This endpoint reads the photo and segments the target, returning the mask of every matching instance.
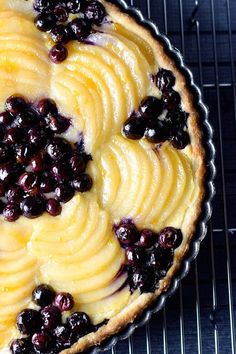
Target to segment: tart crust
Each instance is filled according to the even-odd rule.
[[[176,276],[184,258],[187,254],[193,237],[196,230],[197,222],[201,213],[202,205],[205,193],[205,178],[206,174],[205,157],[205,151],[203,145],[203,136],[201,128],[201,119],[200,114],[195,104],[195,99],[188,84],[187,79],[178,67],[174,60],[169,56],[165,47],[158,39],[153,37],[152,33],[143,25],[138,24],[135,19],[126,13],[121,11],[119,7],[107,1],[100,0],[106,7],[108,14],[112,13],[112,18],[118,18],[125,24],[126,28],[138,34],[149,43],[158,56],[158,63],[161,68],[167,69],[173,72],[176,79],[175,90],[181,95],[181,103],[183,110],[189,113],[188,124],[188,128],[191,140],[192,154],[198,162],[198,165],[195,172],[196,182],[199,188],[195,209],[192,211],[188,226],[185,231],[187,235],[179,248],[175,251],[173,263],[166,276],[159,283],[158,289],[153,293],[146,293],[142,294],[135,300],[127,306],[118,314],[109,320],[107,324],[102,326],[95,332],[90,333],[82,338],[69,349],[62,351],[63,354],[74,354],[82,352],[89,348],[100,344],[106,339],[115,334],[132,322],[164,292],[168,289],[174,276]]]

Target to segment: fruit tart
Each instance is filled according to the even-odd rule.
[[[202,139],[201,118],[187,79],[168,52],[165,45],[144,26],[112,2],[93,0],[0,0],[0,230],[0,353],[37,353],[56,354],[61,352],[69,354],[83,352],[118,332],[136,318],[168,288],[189,249],[201,210],[205,187],[205,154]]]

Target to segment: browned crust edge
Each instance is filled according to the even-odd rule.
[[[160,285],[158,289],[155,293],[149,293],[140,295],[135,301],[126,307],[118,314],[108,321],[109,322],[101,327],[95,332],[90,333],[82,338],[69,349],[62,351],[63,354],[74,354],[83,352],[89,348],[100,344],[106,339],[115,334],[132,322],[149,306],[158,298],[160,294],[166,291],[169,287],[172,279],[177,273],[180,268],[181,264],[189,249],[193,236],[195,232],[198,220],[202,210],[202,205],[205,194],[205,178],[206,174],[205,155],[205,150],[203,146],[203,135],[201,129],[201,117],[194,103],[194,96],[189,87],[186,78],[176,64],[174,59],[170,58],[164,45],[156,39],[146,27],[138,24],[135,19],[126,13],[121,11],[116,5],[106,2],[106,0],[101,0],[106,6],[108,13],[112,11],[112,16],[118,16],[125,21],[127,28],[133,30],[136,34],[141,34],[143,38],[147,40],[154,50],[158,55],[158,64],[163,68],[173,71],[176,78],[175,90],[181,95],[182,108],[189,113],[188,125],[193,153],[198,163],[198,167],[196,170],[196,179],[199,187],[198,200],[194,213],[192,217],[192,222],[188,229],[188,236],[175,253],[174,261],[165,278],[160,281]]]

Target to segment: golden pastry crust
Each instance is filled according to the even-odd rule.
[[[194,96],[190,89],[186,78],[178,67],[173,59],[168,55],[165,47],[158,39],[154,38],[150,31],[146,27],[139,24],[129,15],[123,12],[115,5],[103,0],[101,1],[106,7],[108,14],[112,14],[112,17],[125,25],[127,29],[132,31],[139,35],[149,43],[158,57],[158,65],[163,68],[170,70],[174,73],[176,79],[175,90],[181,95],[181,102],[183,110],[189,113],[188,123],[188,127],[191,140],[192,153],[197,162],[195,173],[197,184],[199,188],[196,205],[190,216],[192,216],[185,231],[187,235],[179,248],[175,251],[173,263],[166,276],[160,281],[158,289],[153,293],[149,293],[141,294],[136,300],[126,307],[118,314],[109,320],[109,322],[101,327],[95,332],[90,333],[82,338],[69,349],[63,351],[64,354],[72,354],[79,353],[93,346],[98,345],[112,335],[118,332],[128,324],[132,322],[151,304],[164,292],[169,288],[172,279],[177,273],[180,268],[181,264],[189,249],[193,235],[196,229],[197,222],[201,213],[202,205],[205,193],[205,176],[206,172],[205,161],[205,151],[203,145],[203,135],[201,130],[200,115],[194,103]]]

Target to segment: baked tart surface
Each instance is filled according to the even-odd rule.
[[[98,344],[131,322],[168,287],[188,250],[200,214],[204,191],[205,165],[199,114],[194,105],[194,99],[185,78],[160,42],[143,26],[108,1],[46,1],[0,0],[0,139],[0,293],[0,353],[69,353],[76,353]]]

